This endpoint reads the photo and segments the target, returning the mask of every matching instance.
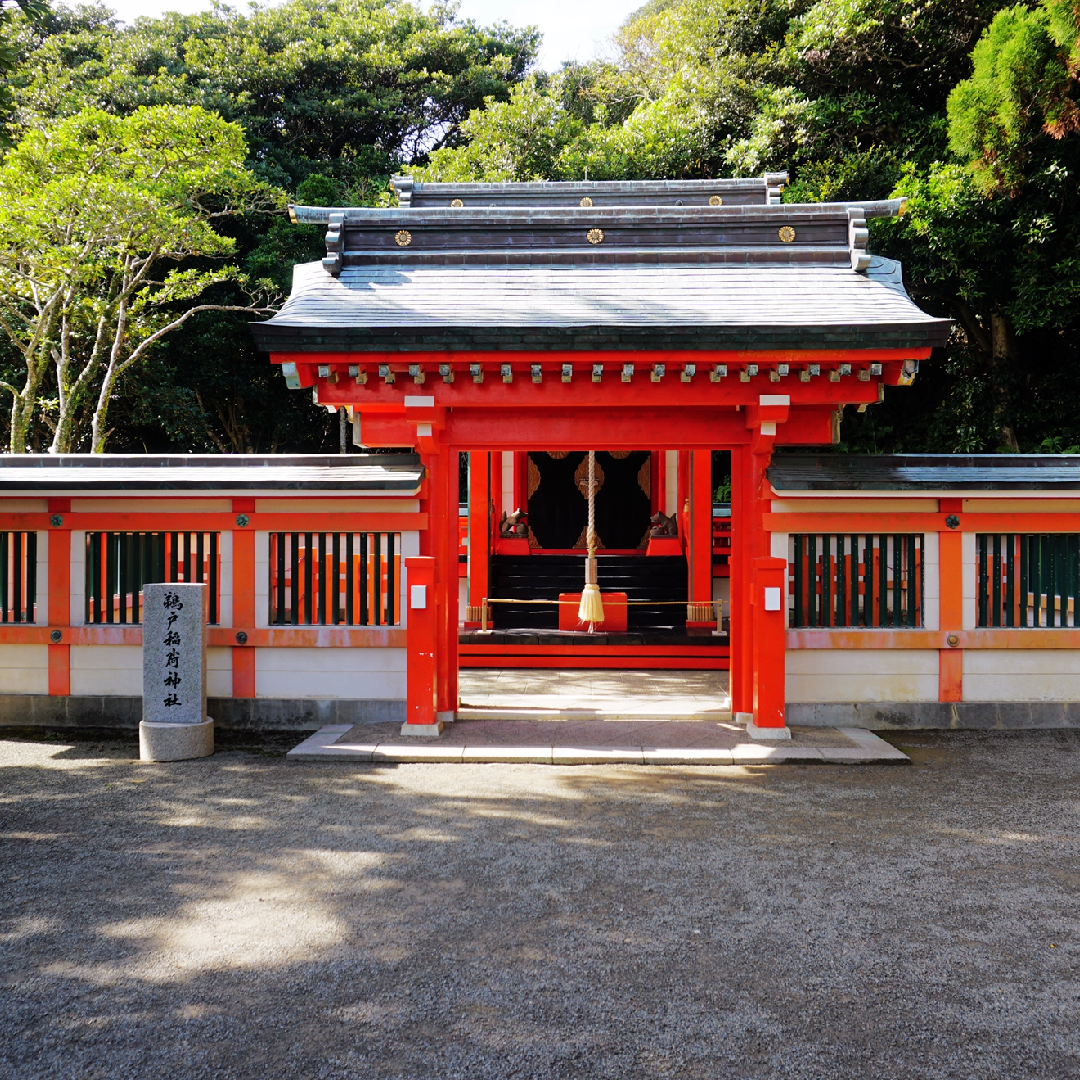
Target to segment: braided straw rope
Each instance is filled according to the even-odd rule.
[[[588,624],[589,633],[593,631],[595,624],[604,622],[604,609],[597,581],[597,570],[596,557],[597,537],[595,529],[595,451],[589,451],[588,462],[588,519],[586,536],[587,552],[585,582],[579,607],[578,616],[579,621]]]

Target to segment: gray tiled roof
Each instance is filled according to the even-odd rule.
[[[47,491],[53,494],[105,490],[139,491],[226,490],[380,491],[410,493],[417,491],[424,472],[416,454],[312,455],[94,455],[73,454],[67,455],[0,455],[0,490],[6,493]]]
[[[334,279],[317,262],[296,267],[292,294],[280,314],[252,328],[261,347],[278,351],[473,348],[645,348],[890,347],[919,347],[944,343],[950,323],[925,314],[907,299],[896,263],[876,258],[866,275],[842,266],[676,266],[348,266]]]
[[[414,208],[436,206],[449,207],[458,199],[463,205],[576,206],[583,199],[591,199],[594,206],[709,205],[712,198],[720,198],[724,205],[739,205],[779,203],[782,189],[788,178],[787,173],[780,172],[754,178],[698,180],[638,180],[612,181],[457,183],[416,181],[409,177],[393,177],[393,183],[401,206]]]
[[[1080,491],[1080,455],[775,455],[768,470],[768,478],[775,491],[782,492],[811,491],[864,491],[1057,490]]]
[[[581,184],[403,185],[403,203],[422,192],[439,196],[435,206],[404,205],[394,209],[292,207],[294,221],[327,224],[327,257],[321,262],[295,268],[292,296],[277,315],[253,328],[259,347],[278,352],[493,350],[820,349],[857,348],[923,349],[945,343],[951,323],[924,314],[904,292],[898,264],[873,259],[867,250],[867,217],[901,214],[902,200],[823,204],[776,204],[769,193],[774,177],[754,180],[605,182],[587,185],[593,205],[579,206]],[[710,205],[702,197],[708,187],[752,194],[756,202]],[[496,206],[468,203],[461,193],[494,193]],[[693,206],[667,198],[677,192],[696,192]],[[452,208],[445,197],[454,192],[465,205]]]

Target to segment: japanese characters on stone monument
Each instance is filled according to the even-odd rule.
[[[206,755],[213,750],[212,722],[206,716],[206,584],[146,584],[143,590],[143,713],[140,735],[141,757],[151,760],[175,760]]]

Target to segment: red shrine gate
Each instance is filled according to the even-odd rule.
[[[868,255],[866,217],[900,213],[901,202],[779,206],[779,176],[759,180],[571,184],[419,185],[399,179],[400,210],[293,208],[294,220],[328,224],[326,260],[296,268],[292,295],[281,313],[253,331],[294,388],[310,387],[321,406],[349,409],[359,446],[418,448],[425,468],[420,557],[408,560],[408,732],[436,734],[457,711],[459,662],[458,453],[472,455],[470,608],[487,597],[486,560],[491,508],[490,452],[639,451],[650,446],[678,452],[685,465],[686,514],[678,514],[687,567],[687,623],[707,623],[712,610],[712,451],[731,453],[730,663],[732,707],[766,732],[784,728],[786,556],[774,558],[762,520],[770,505],[765,473],[775,446],[823,446],[835,441],[841,407],[877,403],[885,385],[903,385],[947,333],[949,324],[921,313],[903,292],[898,264]]]

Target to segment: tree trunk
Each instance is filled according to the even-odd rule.
[[[1013,334],[1007,318],[1002,314],[994,312],[991,316],[991,374],[994,399],[994,415],[999,434],[999,447],[1013,453],[1018,453],[1020,449],[1011,416],[1010,401],[1010,390],[1015,344]]]

